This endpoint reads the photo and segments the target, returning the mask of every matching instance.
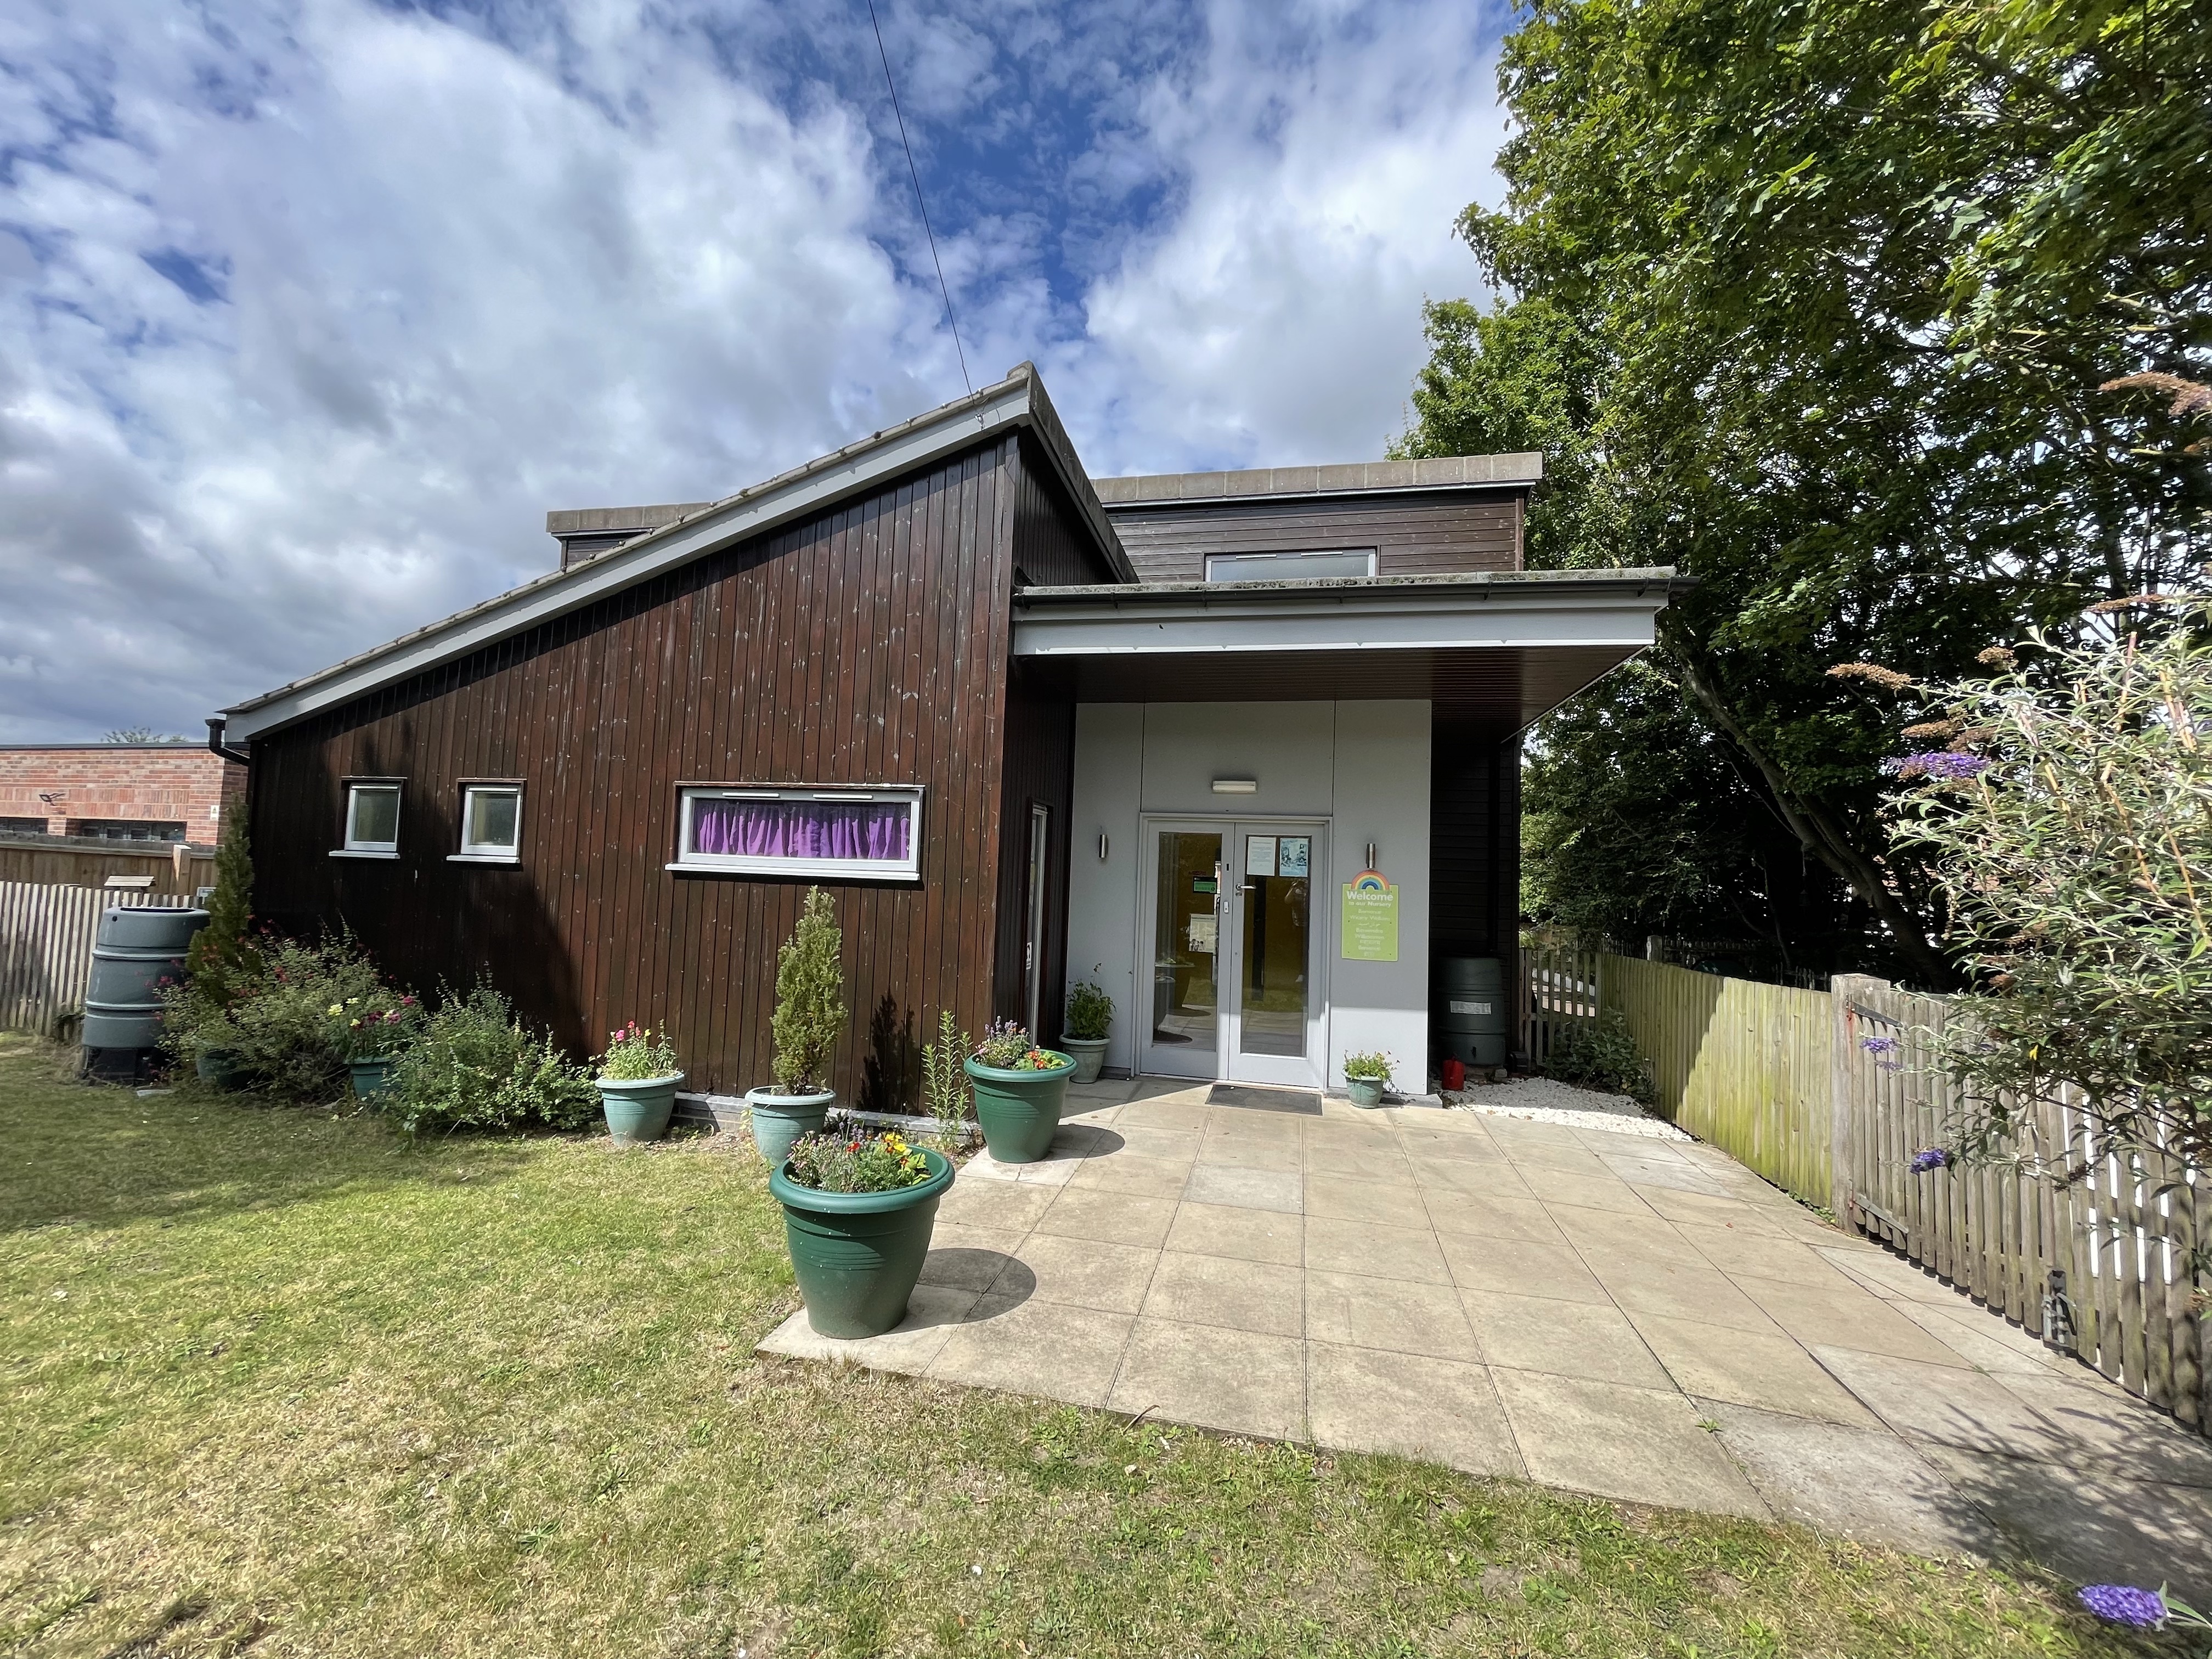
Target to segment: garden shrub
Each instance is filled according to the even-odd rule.
[[[847,1019],[841,961],[842,937],[831,898],[818,888],[810,888],[794,932],[779,951],[775,1003],[770,1026],[774,1046],[773,1076],[776,1089],[787,1093],[811,1092],[829,1087],[829,1057]]]
[[[1656,1103],[1656,1091],[1621,1012],[1607,1008],[1593,1021],[1577,1020],[1565,1023],[1554,1039],[1544,1068],[1547,1074],[1562,1082],[1628,1096],[1648,1108]]]
[[[482,984],[464,995],[446,992],[416,1042],[402,1055],[394,1073],[387,1111],[399,1127],[410,1134],[466,1128],[506,1130],[537,1126],[571,1130],[586,1126],[599,1111],[597,1091],[585,1069],[571,1062],[546,1035],[527,1030],[501,994]]]
[[[313,943],[263,936],[245,956],[221,969],[221,995],[187,984],[165,991],[165,1023],[172,1048],[185,1055],[210,1050],[230,1054],[242,1085],[289,1099],[311,1101],[326,1097],[338,1083],[356,1038],[343,1010],[390,1006],[398,1000],[366,952],[349,935],[342,933]]]

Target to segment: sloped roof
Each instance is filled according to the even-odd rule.
[[[1033,434],[1084,520],[1107,567],[1125,582],[1137,578],[1032,365],[1025,362],[1000,382],[684,515],[596,558],[538,578],[368,652],[224,710],[229,740],[248,739],[461,657],[608,597],[683,564],[813,514],[890,479],[969,447],[994,431],[1025,428]]]

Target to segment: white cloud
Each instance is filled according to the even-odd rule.
[[[903,167],[849,28],[827,37],[828,69],[796,72],[763,15],[718,0],[696,16],[631,0],[522,7],[526,40],[355,0],[253,0],[149,20],[137,0],[53,0],[0,19],[0,135],[15,154],[0,199],[0,741],[82,736],[125,723],[193,730],[201,714],[378,642],[549,566],[544,508],[720,495],[941,400],[959,385]],[[1139,76],[1097,67],[1099,127],[1068,168],[1068,189],[1110,205],[1167,185],[1167,211],[1087,246],[1090,287],[1055,294],[1042,264],[1047,216],[1014,210],[939,227],[977,381],[1035,356],[1096,470],[1376,454],[1420,358],[1419,298],[1468,288],[1474,272],[1449,223],[1486,173],[1497,130],[1490,77],[1466,9],[1407,4],[1370,15],[1219,4],[1197,55]],[[947,24],[917,58],[909,118],[976,122],[1076,27],[1033,6],[1000,32]],[[900,9],[891,43],[928,34]]]

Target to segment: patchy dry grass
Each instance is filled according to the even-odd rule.
[[[794,1304],[778,1218],[750,1154],[696,1140],[623,1156],[597,1141],[550,1139],[401,1143],[378,1122],[185,1093],[150,1099],[69,1084],[50,1053],[0,1038],[0,1224],[7,1436],[0,1448],[0,1650],[38,1656],[367,1655],[2114,1655],[2149,1651],[2100,1632],[2034,1579],[1824,1541],[1808,1533],[1577,1499],[1410,1463],[1237,1442],[1002,1396],[756,1360],[750,1346]]]

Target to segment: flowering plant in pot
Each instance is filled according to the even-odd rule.
[[[1395,1065],[1392,1056],[1383,1050],[1348,1053],[1344,1059],[1344,1069],[1352,1104],[1363,1108],[1380,1107],[1383,1091],[1389,1085]]]
[[[1097,1081],[1104,1060],[1114,1008],[1112,998],[1094,981],[1084,981],[1071,987],[1062,1040],[1066,1048],[1076,1062],[1075,1083],[1088,1084]]]
[[[881,1133],[841,1118],[823,1131],[799,1137],[769,1178],[770,1190],[784,1210],[787,1243],[811,1327],[820,1334],[842,1340],[873,1336],[891,1329],[903,1318],[930,1246],[938,1201],[956,1179],[951,1163],[936,1149],[915,1147],[896,1132]]]
[[[842,933],[835,921],[832,900],[818,888],[810,888],[794,931],[778,953],[775,1006],[771,1025],[775,1048],[771,1085],[750,1091],[745,1097],[755,1144],[773,1170],[781,1164],[798,1137],[820,1130],[836,1096],[829,1085],[829,1059],[847,1018],[841,961]]]
[[[332,1027],[331,1046],[343,1056],[356,1097],[368,1103],[387,1092],[398,1057],[423,1026],[424,1013],[416,998],[381,988],[367,994],[357,994],[331,1004],[325,1014]]]
[[[600,1058],[595,1079],[610,1136],[618,1147],[657,1139],[664,1136],[672,1113],[675,1094],[684,1077],[672,1042],[633,1020],[609,1036],[609,1045]]]
[[[991,1156],[1001,1164],[1029,1164],[1044,1158],[1056,1133],[1068,1081],[1077,1066],[1070,1055],[1037,1048],[1025,1028],[1011,1021],[995,1020],[963,1066],[973,1083],[975,1114]]]

